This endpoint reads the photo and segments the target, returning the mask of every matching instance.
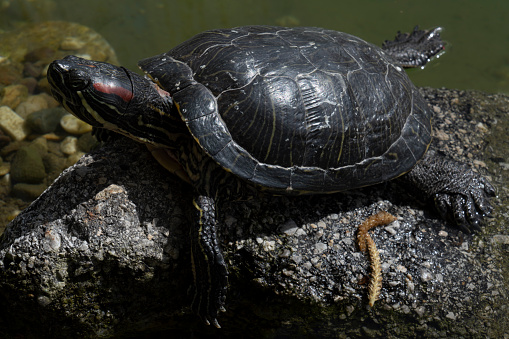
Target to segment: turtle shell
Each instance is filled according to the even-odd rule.
[[[250,26],[203,32],[166,53],[140,61],[140,67],[164,89],[170,93],[191,133],[205,151],[223,168],[246,180],[271,190],[301,193],[335,192],[375,184],[392,179],[410,170],[426,151],[431,140],[431,114],[426,103],[404,71],[380,48],[350,34],[316,28],[289,28],[258,26]]]

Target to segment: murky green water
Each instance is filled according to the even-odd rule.
[[[387,39],[392,39],[398,30],[409,31],[417,24],[424,28],[444,26],[443,38],[451,43],[446,54],[423,71],[411,71],[411,77],[417,85],[466,89],[477,89],[489,92],[509,92],[509,1],[505,0],[429,0],[425,1],[403,0],[359,0],[355,1],[333,0],[170,0],[124,1],[108,2],[101,0],[76,1],[60,0],[5,0],[0,2],[0,29],[9,29],[21,22],[37,22],[47,20],[63,20],[77,22],[91,27],[103,35],[115,48],[121,62],[128,67],[134,68],[138,59],[165,51],[197,33],[207,29],[253,24],[319,26],[351,33],[378,44]]]

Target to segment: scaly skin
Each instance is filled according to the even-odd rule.
[[[495,196],[495,189],[485,178],[469,169],[463,164],[447,158],[432,151],[428,151],[412,170],[400,178],[409,186],[418,189],[425,199],[434,200],[437,210],[444,219],[449,219],[454,223],[464,232],[479,231],[481,222],[484,217],[491,214],[492,208],[488,198]]]

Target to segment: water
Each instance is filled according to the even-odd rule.
[[[443,39],[449,42],[447,53],[424,69],[409,71],[411,77],[418,86],[443,87],[509,93],[509,1],[503,0],[480,1],[474,0],[430,0],[424,1],[402,0],[383,1],[367,0],[348,1],[340,0],[216,0],[158,1],[154,0],[140,1],[126,0],[115,2],[107,2],[103,0],[76,1],[60,0],[5,0],[0,3],[0,29],[8,30],[22,22],[38,22],[46,20],[61,20],[77,22],[93,28],[105,37],[114,47],[122,64],[135,70],[137,60],[169,49],[203,30],[251,24],[318,26],[347,32],[379,45],[386,39],[392,39],[398,30],[409,31],[417,24],[424,28],[444,26]]]

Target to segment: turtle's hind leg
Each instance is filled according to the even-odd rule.
[[[385,52],[393,57],[395,62],[402,67],[406,68],[417,67],[422,67],[428,63],[432,58],[445,51],[445,43],[440,39],[441,26],[430,30],[419,30],[418,26],[416,26],[412,33],[403,33],[399,32],[394,40],[390,41],[387,40],[383,43],[382,48]]]
[[[413,191],[417,191],[419,195],[434,201],[438,211],[444,219],[451,219],[464,232],[479,231],[482,219],[486,216],[491,214],[492,208],[490,200],[496,193],[494,187],[481,175],[469,169],[466,165],[447,158],[431,150],[429,150],[410,172],[401,177],[401,180],[411,186]]]

